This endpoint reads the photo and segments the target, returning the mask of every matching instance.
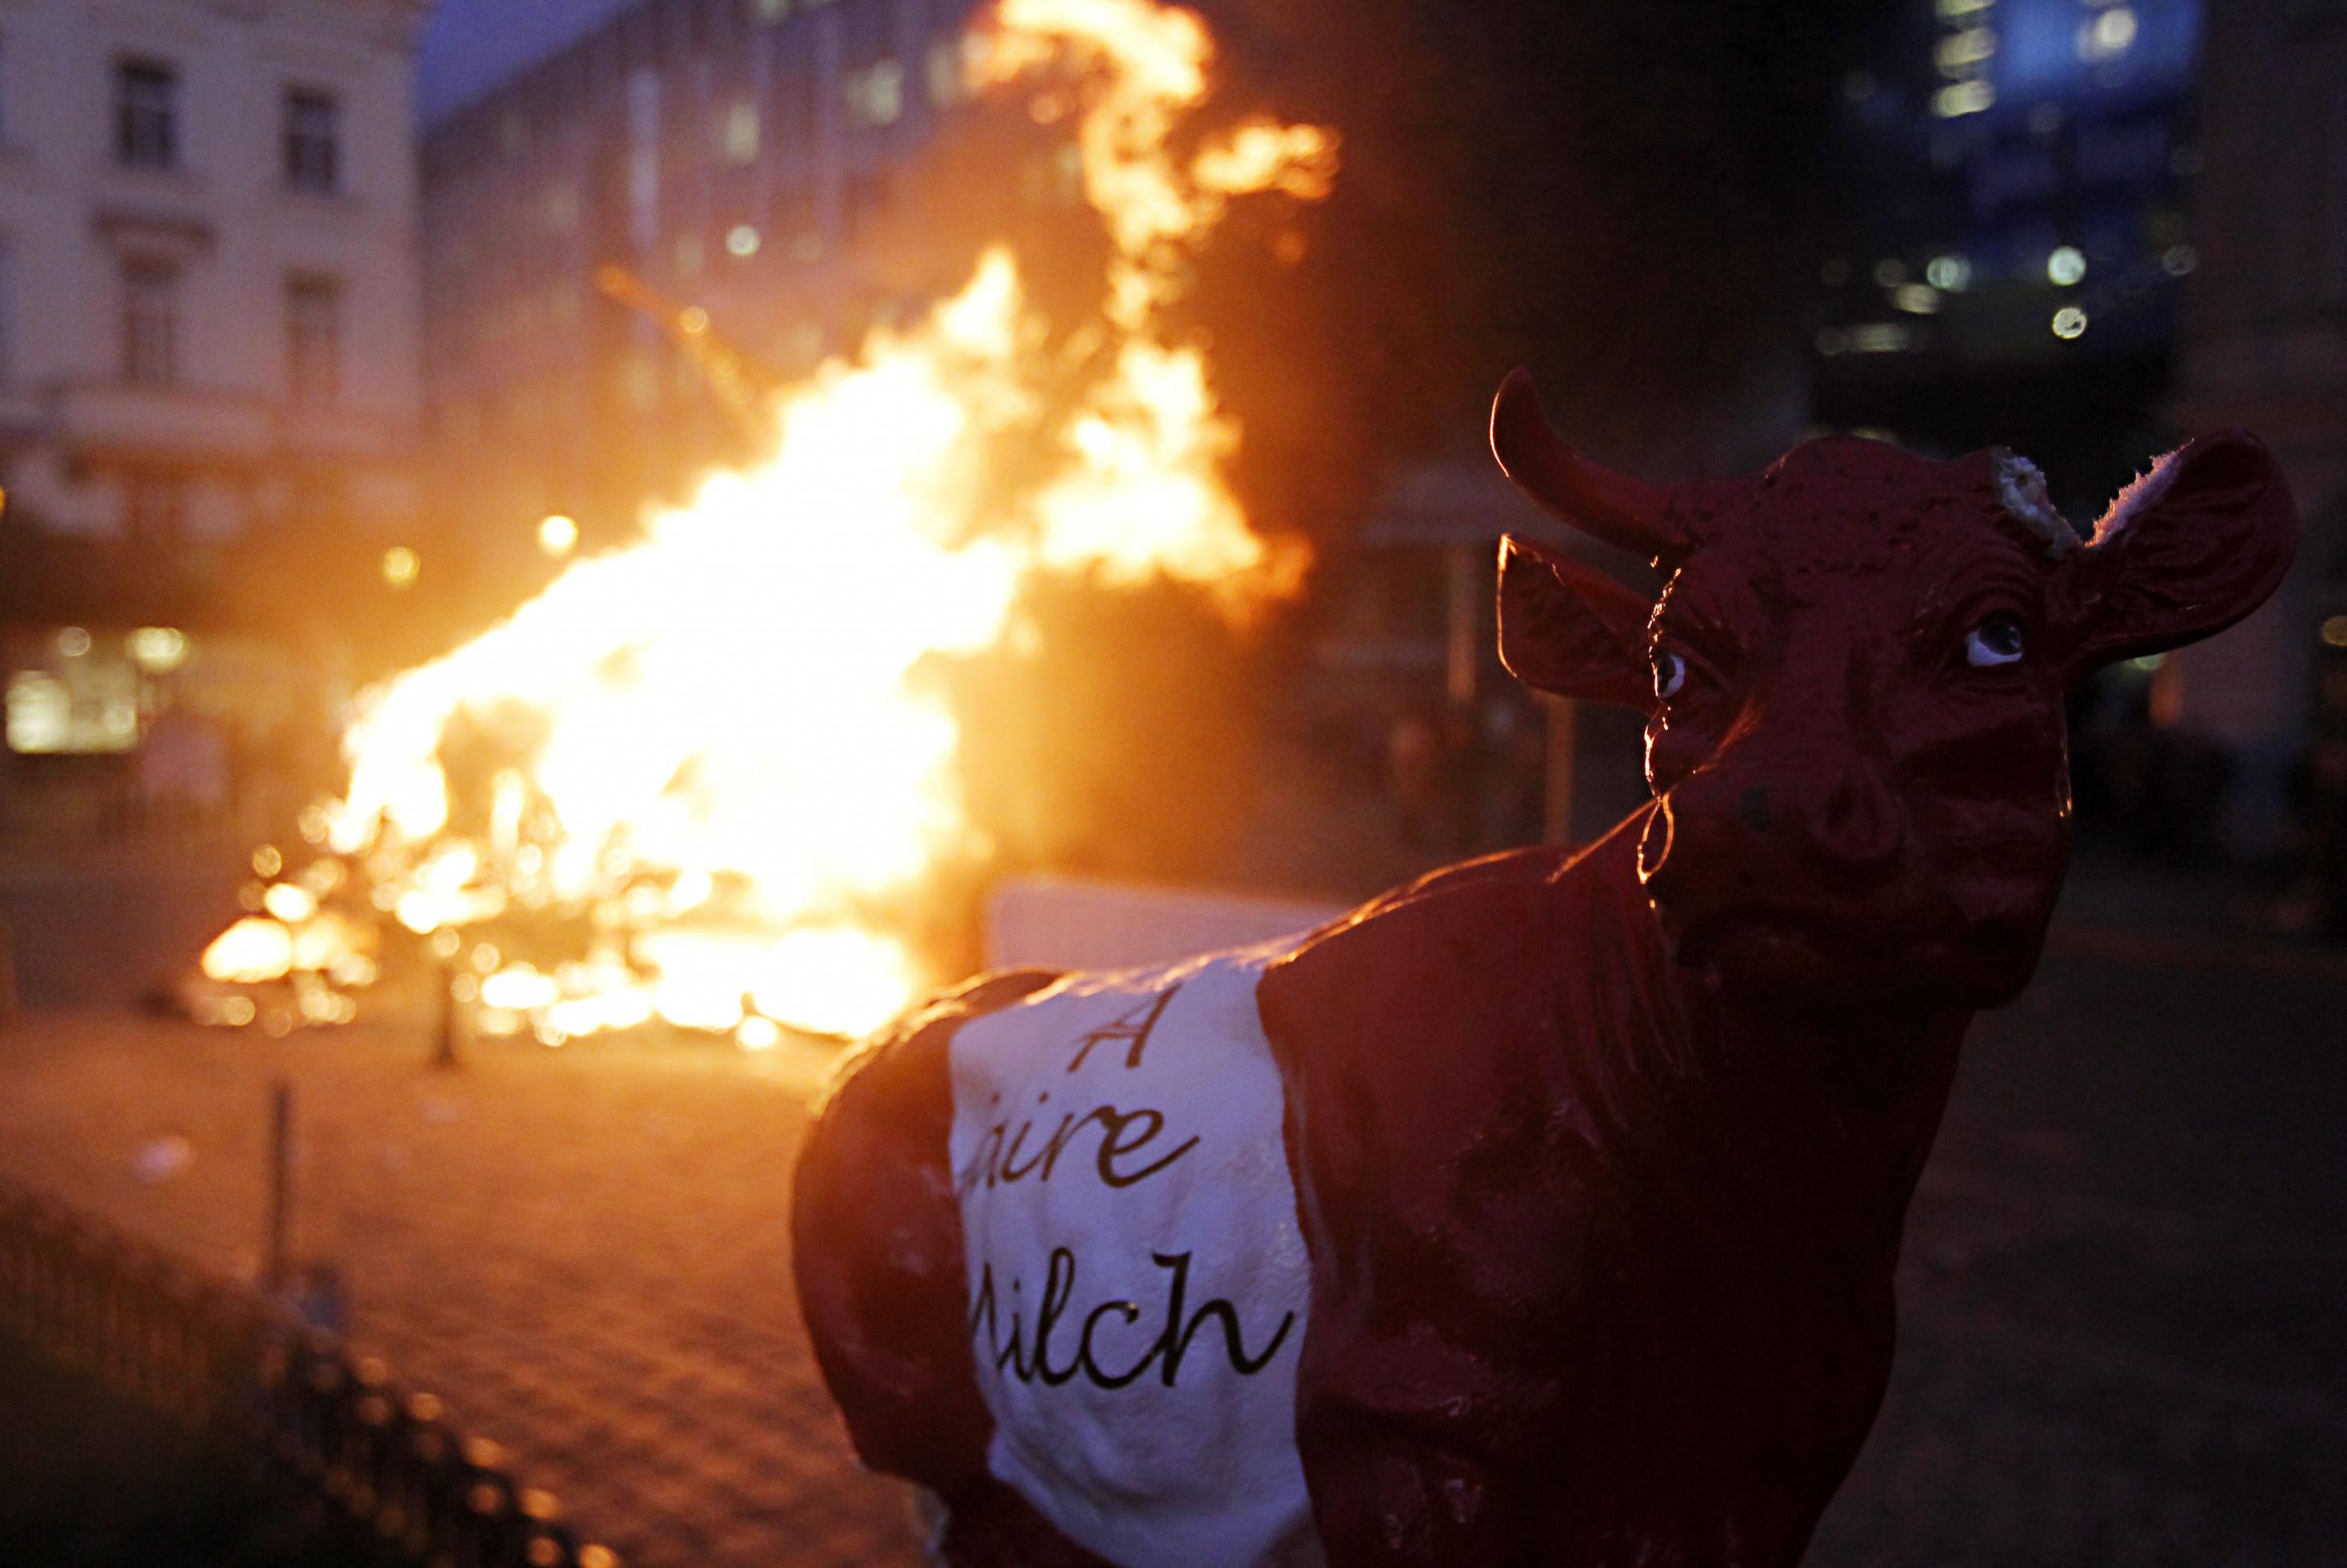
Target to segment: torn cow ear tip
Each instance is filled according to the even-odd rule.
[[[1525,536],[1510,533],[1502,535],[1499,542],[1498,559],[1503,570],[1521,558],[1545,563],[1552,559],[1551,551]]]

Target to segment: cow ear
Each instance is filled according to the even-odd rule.
[[[1653,610],[1651,601],[1586,565],[1513,535],[1501,545],[1498,615],[1501,660],[1506,668],[1527,685],[1553,695],[1606,702],[1651,712],[1655,704],[1646,651],[1646,627]]]
[[[2172,649],[2219,632],[2254,611],[2277,588],[2295,554],[2299,518],[2287,481],[2262,444],[2244,432],[2227,432],[2201,437],[2164,456],[2116,499],[2086,545],[2069,554],[2058,570],[2056,601],[2066,636],[2065,675],[2074,682],[2108,663]]]

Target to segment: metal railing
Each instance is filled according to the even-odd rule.
[[[354,1542],[384,1561],[430,1563],[431,1568],[619,1568],[616,1553],[579,1539],[550,1494],[518,1482],[497,1444],[460,1433],[436,1396],[401,1386],[383,1362],[358,1355],[254,1291],[208,1277],[52,1201],[0,1184],[0,1331],[97,1380],[109,1390],[187,1427],[243,1443],[281,1474],[336,1506]]]

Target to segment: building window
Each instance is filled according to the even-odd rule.
[[[744,98],[727,105],[718,118],[716,140],[720,156],[726,163],[738,167],[749,165],[756,160],[760,150],[761,130],[759,111],[755,101]]]
[[[0,233],[0,383],[13,382],[16,372],[16,326],[15,249],[13,236]]]
[[[122,163],[136,167],[169,169],[178,165],[177,121],[179,77],[172,67],[150,60],[131,59],[118,62],[116,68],[116,128],[118,157]]]
[[[179,380],[177,330],[179,273],[176,263],[161,258],[134,257],[125,261],[122,271],[122,343],[124,380],[137,386],[169,386]]]
[[[290,189],[330,194],[340,190],[339,102],[332,94],[310,88],[288,88],[283,100],[283,179]]]
[[[126,536],[133,544],[170,545],[179,542],[184,528],[185,487],[177,477],[164,473],[142,472],[132,475],[128,480],[124,518]]]
[[[296,276],[286,283],[286,306],[289,383],[296,398],[330,399],[339,395],[342,287],[334,279]]]
[[[897,124],[904,113],[904,80],[902,68],[895,60],[883,59],[861,72],[850,73],[844,87],[852,122],[865,127],[882,128]]]

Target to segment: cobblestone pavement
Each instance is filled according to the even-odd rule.
[[[276,1042],[113,1015],[31,1015],[0,1036],[0,1173],[56,1193],[215,1266],[250,1274],[258,1263],[268,1084],[283,1074],[300,1092],[299,1249],[342,1267],[356,1339],[434,1391],[635,1565],[892,1564],[918,1561],[899,1489],[856,1471],[810,1364],[788,1285],[784,1216],[789,1160],[822,1060],[784,1050],[748,1059],[697,1047],[482,1048],[463,1071],[431,1071],[421,1032],[380,1026]],[[2335,1564],[2347,1524],[2347,989],[2322,965],[2246,968],[2172,943],[2130,958],[2123,943],[2062,943],[2028,999],[1978,1027],[1939,1149],[1917,1201],[1901,1285],[1905,1326],[1884,1417],[1812,1553],[1813,1568],[2087,1564]]]
[[[282,1074],[298,1091],[297,1254],[333,1260],[344,1276],[354,1341],[446,1399],[468,1430],[505,1444],[526,1480],[554,1491],[573,1516],[636,1567],[919,1563],[902,1489],[857,1471],[813,1367],[789,1285],[784,1218],[789,1162],[820,1061],[784,1050],[750,1059],[702,1047],[479,1048],[461,1071],[432,1071],[420,1033],[364,1028],[276,1041],[121,1016],[33,1016],[0,1036],[0,1173],[75,1201],[206,1265],[250,1276],[260,1264],[268,1086]]]

